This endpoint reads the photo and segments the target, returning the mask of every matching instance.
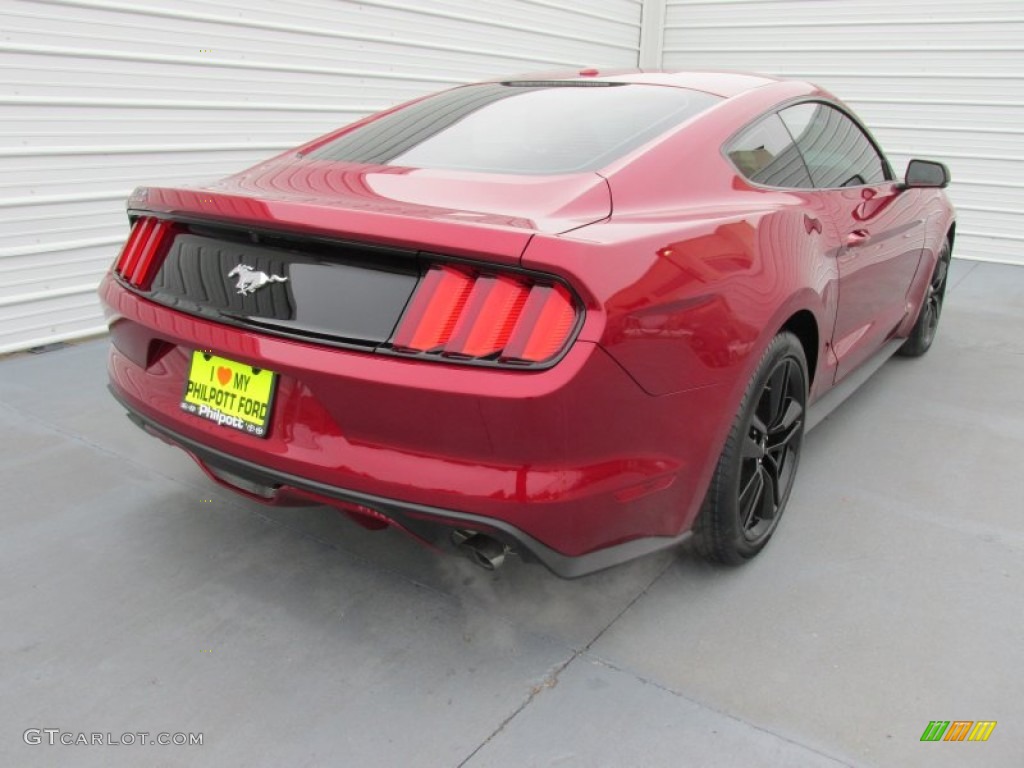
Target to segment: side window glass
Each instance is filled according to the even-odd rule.
[[[886,180],[885,165],[882,158],[857,124],[839,110],[821,103],[804,103],[782,110],[780,115],[799,147],[815,185],[821,188],[832,188],[880,183]]]
[[[768,186],[798,188],[809,188],[813,185],[805,165],[787,129],[776,114],[772,114],[745,130],[728,145],[727,155],[742,175],[753,182]]]

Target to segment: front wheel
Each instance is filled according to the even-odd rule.
[[[795,478],[803,437],[808,391],[807,363],[801,343],[793,333],[783,332],[776,336],[763,355],[749,384],[713,476],[708,492],[694,528],[696,549],[704,556],[718,562],[738,564],[750,559],[762,550],[774,532],[788,500]]]
[[[948,271],[951,258],[951,249],[948,239],[940,251],[918,318],[910,334],[898,351],[899,355],[907,357],[919,357],[927,352],[935,337],[946,290]]]

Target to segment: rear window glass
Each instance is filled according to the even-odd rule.
[[[578,83],[511,83],[468,86],[437,94],[351,131],[308,154],[314,159],[373,164],[517,174],[555,174],[596,170],[722,100],[711,94],[671,87],[586,81]]]

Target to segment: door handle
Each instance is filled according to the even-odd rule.
[[[870,233],[864,229],[858,229],[849,233],[846,238],[846,247],[853,247],[861,245],[870,238]]]

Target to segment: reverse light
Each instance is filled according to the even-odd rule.
[[[114,272],[126,282],[136,288],[146,290],[168,250],[178,229],[174,223],[152,217],[140,217],[135,221],[130,234],[115,263]]]
[[[414,354],[427,353],[451,359],[474,361],[488,360],[511,365],[543,363],[555,357],[564,349],[576,325],[577,310],[570,292],[558,283],[539,283],[519,275],[476,274],[460,267],[438,265],[430,268],[419,284],[393,338],[392,347],[397,352]]]

